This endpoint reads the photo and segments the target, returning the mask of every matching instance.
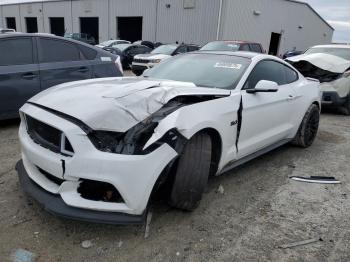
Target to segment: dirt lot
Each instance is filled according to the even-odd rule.
[[[169,208],[165,203],[156,203],[153,208],[153,217],[150,227],[150,237],[144,240],[144,226],[116,226],[91,224],[55,218],[45,212],[34,202],[30,200],[21,192],[14,166],[20,158],[20,150],[17,137],[18,121],[0,122],[0,261],[11,260],[11,254],[20,247],[36,254],[38,261],[350,261],[350,199],[350,118],[326,113],[322,118],[320,130],[317,140],[311,148],[305,150],[289,146],[285,146],[230,172],[226,175],[211,179],[207,191],[199,208],[190,214]],[[318,185],[292,181],[288,177],[292,175],[319,175],[334,176],[343,182],[338,185]],[[288,249],[277,248],[279,245],[319,237],[324,240],[315,243]],[[82,248],[81,243],[85,240],[91,240],[93,245],[87,249]],[[223,194],[216,192],[220,184],[225,189]]]

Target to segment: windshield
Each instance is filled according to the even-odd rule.
[[[234,89],[250,63],[250,60],[246,58],[235,56],[193,53],[195,54],[188,54],[176,56],[166,60],[160,64],[145,72],[144,77],[188,82],[192,82],[197,86],[217,88],[228,89]]]
[[[118,44],[114,45],[111,47],[119,49],[121,51],[123,51],[127,48],[131,46],[131,44]]]
[[[178,46],[176,45],[162,45],[154,49],[151,53],[152,54],[163,54],[170,55],[175,51]]]
[[[341,48],[323,47],[314,47],[316,48],[311,48],[306,51],[305,54],[322,53],[334,55],[342,58],[348,60],[350,60],[350,48]]]
[[[236,43],[228,42],[221,42],[217,41],[215,42],[211,42],[203,46],[200,50],[209,51],[238,51],[240,47],[240,45]]]

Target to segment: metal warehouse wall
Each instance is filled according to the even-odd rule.
[[[142,36],[143,40],[159,41],[164,43],[177,41],[182,42],[203,44],[216,39],[218,21],[220,5],[220,0],[72,0],[63,1],[23,4],[17,4],[0,6],[0,26],[6,27],[5,17],[15,17],[18,31],[26,32],[25,17],[38,17],[38,31],[50,33],[50,17],[64,17],[66,32],[80,32],[80,17],[99,17],[99,41],[117,37],[117,17],[134,16],[143,16]],[[223,0],[219,39],[236,39],[256,41],[262,43],[265,49],[269,48],[271,32],[282,33],[279,53],[295,48],[302,50],[314,45],[331,42],[333,30],[306,5],[283,0]],[[189,3],[195,8],[184,8],[185,3]],[[254,15],[254,10],[259,11],[261,15]]]
[[[282,34],[279,50],[279,54],[296,47],[297,50],[304,50],[313,45],[317,44],[330,43],[332,39],[333,30],[318,16],[306,5],[283,0],[223,0],[222,16],[220,26],[220,39],[236,39],[256,41],[262,43],[265,49],[268,50],[270,42],[271,32],[280,33]],[[260,15],[254,15],[254,11],[260,12]]]
[[[117,30],[117,17],[143,16],[142,36],[144,40],[148,40],[155,41],[156,13],[156,4],[157,0],[110,0],[109,6],[108,11],[109,9],[109,32],[110,38],[115,38]]]
[[[219,0],[198,0],[194,1],[194,8],[190,8],[184,9],[184,0],[158,0],[157,37],[157,41],[164,42],[174,42],[176,41],[189,43],[204,44],[209,41],[215,40],[216,36],[219,8]]]

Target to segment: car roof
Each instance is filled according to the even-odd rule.
[[[318,48],[322,47],[329,48],[350,48],[350,44],[330,44],[326,45],[317,45],[310,48]]]
[[[230,43],[236,43],[241,44],[245,43],[250,44],[259,44],[260,46],[260,43],[250,41],[236,40],[214,40],[216,41],[211,41],[207,43],[217,42]]]
[[[192,52],[190,53],[208,54],[224,55],[233,56],[237,56],[246,58],[251,59],[255,57],[263,55],[264,54],[259,53],[243,51],[205,51],[197,50],[199,51]]]

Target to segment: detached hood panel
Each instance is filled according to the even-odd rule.
[[[73,82],[55,86],[40,93],[29,100],[30,102],[44,106],[74,117],[82,121],[93,129],[98,130],[105,130],[119,132],[125,132],[138,123],[142,121],[161,108],[170,100],[177,96],[200,95],[211,95],[226,96],[230,95],[230,90],[196,87],[193,83],[147,79],[132,77],[124,77],[122,78],[114,78],[96,79]]]
[[[321,53],[315,53],[313,54],[303,54],[301,55],[288,58],[285,60],[292,62],[293,64],[299,62],[304,61],[309,63],[323,70],[328,71],[334,73],[344,73],[349,67],[350,69],[350,61],[337,56]]]

